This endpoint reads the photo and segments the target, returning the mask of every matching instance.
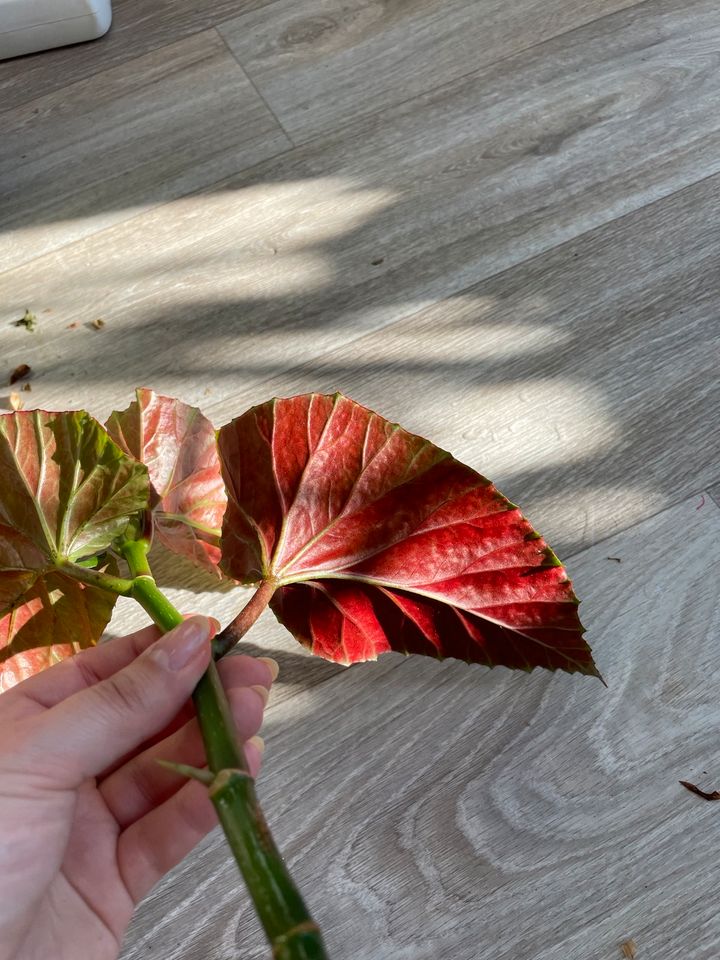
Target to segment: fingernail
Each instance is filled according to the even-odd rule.
[[[265,687],[261,685],[252,685],[251,688],[253,690],[259,695],[263,702],[263,706],[267,704],[269,697],[269,690]]]
[[[265,742],[263,738],[259,735],[255,735],[248,740],[246,743],[253,744],[261,755],[265,752]]]
[[[205,616],[192,616],[155,643],[149,652],[149,656],[164,668],[174,671],[179,671],[189,664],[209,642],[211,627],[210,621]]]
[[[280,668],[278,662],[274,659],[270,657],[260,657],[257,658],[260,662],[265,663],[268,667],[270,671],[273,683],[277,677],[279,673]]]

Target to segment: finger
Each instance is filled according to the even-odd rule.
[[[245,655],[233,655],[224,658],[218,662],[217,666],[224,688],[228,690],[234,687],[252,686],[254,684],[262,685],[269,689],[272,682],[277,675],[279,668],[275,659],[262,657],[256,658]],[[192,702],[188,701],[181,709],[176,716],[166,728],[147,740],[146,747],[165,739],[195,716],[195,711]]]
[[[255,658],[244,655],[233,655],[222,660],[217,665],[223,686],[227,690],[232,688],[259,685],[269,688],[280,668],[274,659],[263,657]],[[195,717],[195,712],[192,701],[188,700],[169,724],[152,736],[147,737],[141,746],[141,752],[166,739]],[[128,762],[138,751],[134,750],[120,758],[101,772],[101,777],[105,779]],[[257,731],[253,730],[248,736]]]
[[[125,828],[171,796],[186,782],[186,778],[171,771],[159,764],[157,760],[165,760],[202,768],[206,763],[205,750],[197,721],[193,719],[163,741],[154,745],[131,759],[99,784],[99,790],[108,808],[121,828]],[[260,731],[267,694],[266,686],[256,685],[252,687],[237,687],[227,690],[238,738],[243,743]]]
[[[52,775],[54,782],[74,786],[86,778],[94,776],[168,724],[188,698],[210,660],[210,639],[215,627],[206,617],[190,618],[151,645],[136,659],[113,675],[73,695],[35,719],[26,749],[39,768]]]
[[[104,641],[97,646],[83,651],[26,680],[7,691],[8,697],[24,697],[32,700],[47,708],[51,707],[72,695],[110,676],[127,665],[159,638],[160,632],[156,626],[150,626],[132,634]]]
[[[204,785],[193,780],[184,784],[173,796],[124,830],[118,839],[118,862],[121,874],[135,904],[171,869],[180,862],[217,823],[217,817]],[[252,775],[257,775],[263,748],[259,737],[245,745]]]

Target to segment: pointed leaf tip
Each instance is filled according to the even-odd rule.
[[[158,540],[170,551],[183,557],[220,578],[220,532],[226,499],[217,451],[215,430],[210,422],[199,410],[176,399],[159,395],[148,389],[139,388],[133,401],[126,410],[113,412],[107,423],[108,431],[121,448],[148,467],[152,491],[153,528]]]
[[[276,615],[312,652],[336,662],[353,663],[391,650],[529,670],[539,666],[589,674],[597,673],[578,615],[578,602],[563,566],[521,513],[489,481],[430,442],[408,432],[342,395],[309,394],[259,405],[220,430],[218,443],[229,500],[222,533],[223,567],[230,576],[247,583],[272,578],[280,584],[270,603]]]

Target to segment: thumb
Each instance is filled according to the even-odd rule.
[[[86,778],[95,776],[168,725],[187,700],[209,663],[211,655],[210,640],[215,628],[207,617],[193,616],[160,638],[128,665],[113,675],[73,695],[47,711],[42,717],[32,743],[35,759],[43,761],[43,768],[57,770],[64,787],[74,787]]]

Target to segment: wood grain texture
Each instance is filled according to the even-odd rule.
[[[143,210],[223,178],[287,148],[290,143],[215,31],[207,31],[133,60],[0,115],[3,131],[0,190],[4,198],[0,212],[0,270],[4,270],[130,217]]]
[[[496,480],[567,559],[608,689],[570,676],[518,675],[391,655],[348,670],[310,658],[269,615],[256,625],[244,649],[278,656],[281,666],[265,729],[269,744],[261,791],[273,827],[329,938],[333,960],[542,960],[614,958],[628,936],[638,942],[638,958],[716,960],[719,930],[714,892],[718,809],[682,791],[678,778],[720,786],[716,672],[720,513],[719,458],[720,138],[718,122],[720,15],[711,0],[498,3],[494,0],[317,3],[249,0],[116,1],[114,30],[104,41],[0,64],[0,117],[11,192],[2,241],[16,267],[0,274],[0,377],[26,362],[34,372],[27,406],[86,406],[101,416],[126,405],[137,382],[202,405],[218,424],[273,394],[340,389],[437,442]],[[127,940],[123,960],[267,959],[263,941],[221,837],[216,832],[143,904]],[[199,572],[159,556],[155,571],[177,605],[229,619],[247,596],[242,590],[216,590]],[[290,131],[311,143],[243,169],[288,144],[211,28],[234,17],[224,35]],[[144,613],[121,601],[109,633],[114,636],[146,622]],[[35,335],[9,326],[28,306],[39,316]]]
[[[129,385],[134,379],[201,405],[217,426],[272,396],[338,389],[441,445],[495,481],[505,494],[522,505],[532,522],[564,556],[715,482],[720,454],[720,435],[715,428],[720,408],[720,383],[717,378],[720,227],[720,178],[712,178],[546,253],[365,338],[355,335],[323,356],[292,365],[311,351],[311,338],[288,341],[288,329],[249,325],[241,312],[231,330],[215,327],[192,333],[189,316],[185,343],[173,339],[173,323],[153,320],[145,330],[118,312],[101,332],[80,328],[33,350],[36,335],[11,330],[16,349],[7,367],[26,358],[38,372],[30,400],[45,406],[66,404],[71,381],[74,402],[105,414],[108,400],[124,406]],[[75,350],[61,363],[52,361],[52,349]],[[323,343],[342,335],[341,327],[318,333]],[[98,387],[104,364],[109,382]],[[126,372],[118,374],[113,366],[125,362]]]
[[[260,784],[263,801],[289,861],[325,928],[333,960],[427,960],[442,955],[458,960],[555,960],[559,957],[615,958],[624,939],[635,939],[641,957],[709,959],[715,956],[719,931],[712,877],[720,850],[716,807],[686,793],[676,782],[682,778],[718,786],[717,644],[720,510],[710,501],[698,511],[695,497],[580,554],[572,564],[592,642],[607,683],[536,672],[532,677],[388,654],[375,665],[359,665],[285,703],[269,706],[265,733],[269,745]],[[265,958],[265,949],[218,832],[154,891],[140,909],[127,940],[123,959]]]
[[[247,384],[233,397],[205,404],[208,415],[219,425],[271,396],[339,390],[440,445],[493,480],[508,498],[521,504],[526,514],[563,558],[715,482],[720,461],[720,381],[717,376],[720,341],[717,312],[720,299],[720,178],[715,177],[561,246],[382,330],[355,340],[293,370],[286,369],[260,386]]]
[[[710,0],[696,0],[681,10],[664,1],[643,6],[645,17],[612,16],[490,69],[465,83],[437,91],[336,136],[287,153],[202,192],[171,202],[2,275],[0,350],[8,371],[22,361],[36,368],[33,401],[46,406],[65,405],[70,383],[76,402],[101,410],[126,403],[128,384],[138,382],[200,402],[225,397],[440,300],[720,169],[720,138],[715,107],[720,90],[715,52],[720,41],[720,18]],[[675,255],[674,234],[682,232],[685,243],[715,228],[703,205],[716,209],[716,183],[670,207],[681,220],[667,225],[661,262]],[[6,326],[27,307],[43,320],[35,339]],[[98,315],[107,321],[102,333],[85,328]],[[7,236],[45,235],[40,225]],[[615,268],[630,271],[635,250]]]
[[[14,108],[42,95],[56,91],[76,81],[84,79],[181,39],[210,28],[221,21],[263,5],[264,0],[149,0],[112,0],[113,22],[109,33],[95,41],[60,48],[6,61],[0,61],[0,111]]]
[[[580,2],[524,0],[510,4],[499,0],[404,0],[276,0],[265,8],[251,10],[219,26],[219,30],[297,143],[321,133],[331,131],[349,120],[400,102],[614,12],[634,5],[639,0],[584,0]]]

